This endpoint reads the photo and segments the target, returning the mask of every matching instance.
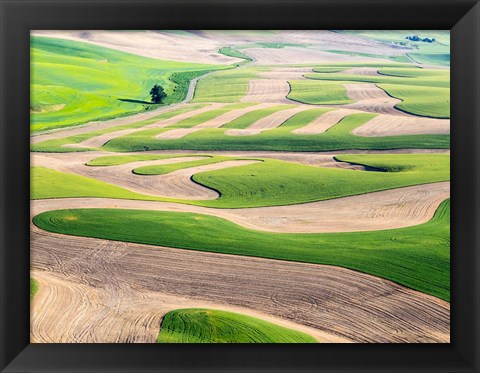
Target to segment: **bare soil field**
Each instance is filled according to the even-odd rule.
[[[33,226],[31,240],[31,263],[34,277],[40,282],[40,290],[32,305],[31,342],[155,342],[162,315],[171,309],[180,307],[208,307],[235,311],[262,317],[266,315],[294,323],[319,330],[311,334],[321,341],[338,342],[348,340],[355,342],[449,342],[449,304],[436,298],[408,289],[388,281],[342,268],[173,249],[53,234],[40,230]]]
[[[363,75],[367,76],[376,76],[380,75],[377,68],[367,67],[355,67],[357,68],[353,68],[345,70],[340,73],[345,74]]]
[[[219,48],[229,45],[236,45],[240,46],[258,42],[266,42],[302,44],[308,45],[308,49],[296,47],[276,48],[248,48],[243,51],[259,64],[297,64],[334,62],[383,61],[379,59],[324,52],[326,50],[343,50],[358,53],[365,53],[378,54],[389,56],[399,55],[412,50],[407,48],[399,48],[359,36],[344,34],[323,30],[307,31],[309,30],[254,31],[191,31],[187,33],[174,33],[166,31],[127,31],[99,30],[92,31],[80,30],[34,30],[31,35],[52,37],[85,42],[147,57],[170,60],[215,64],[234,64],[244,60],[228,56],[218,53]]]
[[[244,60],[217,53],[219,49],[224,46],[221,42],[192,35],[185,35],[154,31],[121,31],[121,32],[109,30],[99,31],[83,31],[69,30],[58,31],[36,30],[31,35],[52,37],[84,42],[146,57],[168,60],[191,62],[210,64],[222,64],[226,65],[240,62]]]
[[[413,116],[399,116],[379,114],[379,115],[362,125],[356,128],[351,133],[359,136],[372,137],[395,136],[404,135],[427,134],[450,134],[450,119],[441,119]]]
[[[384,62],[384,60],[375,58],[354,56],[350,55],[327,52],[319,49],[298,47],[287,47],[283,48],[248,48],[243,51],[249,56],[252,57],[257,65],[284,65],[307,64],[337,63],[340,62]]]
[[[258,73],[257,76],[261,78],[271,79],[276,80],[274,79],[287,80],[298,80],[305,79],[304,74],[313,72],[313,67],[275,67],[270,70],[272,71]]]
[[[254,79],[249,81],[247,93],[241,100],[243,102],[261,102],[284,103],[295,103],[286,98],[290,90],[290,87],[286,79]]]
[[[372,83],[354,83],[352,84],[344,84],[348,97],[357,102],[349,104],[342,105],[342,107],[354,109],[368,112],[404,116],[409,115],[397,109],[394,107],[402,101],[400,100],[389,96],[381,89]]]

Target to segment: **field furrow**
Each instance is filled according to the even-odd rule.
[[[263,318],[270,314],[270,321],[284,320],[283,325],[306,331],[321,341],[336,342],[350,341],[361,342],[449,342],[450,307],[448,303],[379,278],[336,267],[288,262],[147,246],[136,244],[109,242],[107,246],[103,240],[67,236],[50,233],[32,227],[32,266],[35,277],[40,280],[40,290],[32,306],[32,340],[36,342],[76,342],[80,341],[113,342],[151,342],[158,332],[160,316],[173,308],[192,307],[206,307],[233,311]],[[73,262],[82,270],[78,273],[68,273]]]

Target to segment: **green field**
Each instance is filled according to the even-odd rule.
[[[30,279],[30,299],[31,301],[37,292],[38,292],[39,286],[38,282],[35,279],[31,278]]]
[[[103,120],[140,112],[158,107],[150,103],[149,90],[156,83],[164,87],[168,96],[164,104],[179,102],[185,98],[189,80],[213,70],[227,68],[225,66],[166,61],[143,57],[93,45],[74,41],[41,37],[31,37],[31,100],[30,107],[32,132],[77,125],[92,121]]]
[[[301,119],[298,113],[279,127],[253,136],[231,136],[225,135],[226,128],[203,129],[179,139],[159,140],[153,137],[169,129],[157,129],[143,130],[133,134],[113,139],[104,146],[103,150],[119,152],[142,151],[146,148],[153,150],[173,150],[177,149],[206,151],[213,150],[262,150],[307,152],[358,149],[400,149],[405,148],[414,149],[423,148],[448,149],[450,145],[450,135],[411,135],[380,137],[364,137],[352,135],[352,130],[373,118],[376,114],[353,114],[346,117],[337,124],[324,133],[313,135],[304,135],[291,133],[296,129],[309,124]],[[61,151],[62,148],[45,146],[44,151]],[[39,144],[33,149],[37,150],[43,144]],[[327,112],[332,109],[323,109]]]
[[[252,60],[250,57],[237,49],[229,47],[221,47],[218,52],[227,56],[232,57],[243,59],[244,59],[244,61],[237,63],[236,66],[240,66]]]
[[[236,313],[210,309],[181,309],[168,312],[163,319],[160,331],[157,339],[157,343],[317,343],[315,339],[307,334],[283,327],[274,324],[257,318]]]
[[[288,98],[302,103],[311,104],[344,104],[353,103],[354,101],[348,98],[346,94],[346,90],[341,84],[349,82],[321,82],[313,80],[293,80],[289,82],[291,89],[290,93],[287,96]]]
[[[196,250],[332,265],[344,267],[381,277],[446,300],[450,300],[450,224],[449,201],[445,201],[438,209],[431,221],[420,225],[406,228],[378,231],[347,233],[313,234],[292,234],[270,233],[246,229],[221,218],[190,213],[108,209],[77,209],[50,211],[35,216],[33,221],[39,227],[48,231],[65,234]]]
[[[401,187],[450,180],[450,156],[441,154],[417,154],[413,155],[348,155],[336,157],[340,160],[363,164],[384,169],[386,172],[363,171],[333,168],[324,168],[264,158],[262,162],[249,165],[199,173],[192,176],[194,181],[220,192],[221,196],[217,200],[194,201],[176,201],[185,203],[222,208],[234,208],[284,205],[317,201]],[[32,170],[32,199],[80,197],[104,197],[128,199],[170,201],[174,201],[168,198],[148,196],[132,192],[116,186],[83,176],[65,173],[35,166]],[[192,166],[188,163],[157,166],[167,167],[166,171]],[[160,171],[154,168],[153,173]]]

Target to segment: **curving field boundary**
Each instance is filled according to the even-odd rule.
[[[309,333],[322,342],[449,342],[450,304],[438,299],[403,287],[392,282],[342,268],[336,267],[174,249],[62,235],[42,231],[32,225],[31,244],[31,263],[34,277],[40,284],[40,289],[32,303],[31,342],[155,342],[162,315],[175,308],[190,307],[216,308],[250,315]]]

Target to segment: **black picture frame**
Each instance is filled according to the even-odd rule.
[[[182,372],[186,371],[213,372],[480,372],[479,342],[479,183],[480,156],[479,129],[480,3],[472,0],[388,1],[375,0],[263,1],[142,1],[0,0],[1,54],[1,147],[1,249],[0,368],[2,372]],[[29,344],[29,107],[25,104],[29,99],[29,33],[31,29],[377,29],[451,29],[451,105],[452,119],[451,154],[452,158],[451,263],[451,344],[372,344],[282,345],[203,345],[105,344]]]

